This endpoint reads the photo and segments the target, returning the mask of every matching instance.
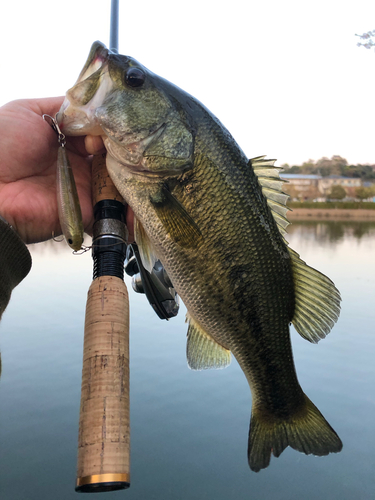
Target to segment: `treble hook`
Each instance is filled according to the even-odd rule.
[[[61,147],[65,147],[66,143],[66,136],[62,133],[57,121],[57,113],[54,118],[47,114],[43,114],[42,117],[47,123],[49,121],[45,118],[50,118],[50,125],[55,132],[56,132],[58,136],[58,140],[59,144]]]

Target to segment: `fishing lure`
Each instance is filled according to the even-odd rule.
[[[62,231],[66,241],[71,248],[76,251],[80,250],[83,242],[83,235],[84,231],[81,210],[75,180],[66,149],[66,140],[65,136],[61,131],[58,125],[57,120],[49,115],[44,114],[42,118],[46,121],[46,117],[51,121],[50,125],[58,135],[58,139],[59,145],[57,163],[57,200],[59,219]]]

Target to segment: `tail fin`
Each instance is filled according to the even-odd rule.
[[[275,457],[281,456],[280,455],[288,445],[298,451],[308,454],[313,454],[319,456],[327,455],[332,452],[339,452],[342,448],[342,442],[336,433],[313,403],[305,396],[306,404],[303,410],[285,420],[280,420],[271,422],[267,419],[262,419],[260,414],[253,412],[251,417],[248,448],[248,459],[251,470],[258,472],[262,469],[268,467],[272,452]]]

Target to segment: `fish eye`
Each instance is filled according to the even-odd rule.
[[[127,84],[131,87],[138,87],[142,86],[145,80],[145,76],[144,72],[140,69],[135,67],[131,67],[126,73],[125,76],[125,80]]]

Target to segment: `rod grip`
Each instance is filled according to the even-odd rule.
[[[126,285],[120,278],[109,276],[94,279],[89,289],[86,309],[82,381],[78,444],[77,491],[109,491],[130,487],[130,455],[129,398],[129,303]]]
[[[89,289],[86,307],[81,397],[79,427],[76,492],[104,492],[127,488],[130,486],[130,446],[129,407],[129,302],[127,288],[122,279],[117,276],[99,276],[92,283]],[[99,202],[105,200],[115,200],[124,203],[108,174],[104,155],[94,156],[92,169],[93,199],[94,206]]]
[[[92,167],[92,189],[93,207],[100,201],[108,199],[112,200],[116,200],[124,203],[123,199],[117,189],[114,185],[108,173],[106,166],[106,153],[103,153],[94,157]]]

